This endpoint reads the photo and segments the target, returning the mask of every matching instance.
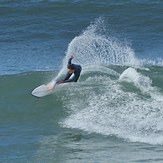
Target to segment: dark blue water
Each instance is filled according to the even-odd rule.
[[[26,71],[59,69],[66,51],[69,43],[71,42],[73,38],[81,34],[90,24],[94,22],[100,17],[105,21],[102,26],[104,26],[105,30],[104,34],[108,37],[115,37],[123,42],[128,42],[138,58],[146,58],[149,60],[157,60],[157,58],[162,58],[163,27],[163,11],[162,13],[163,3],[161,0],[156,1],[142,0],[144,1],[133,0],[121,1],[123,0],[115,1],[87,1],[83,0],[77,1],[73,0],[69,1],[63,0],[46,0],[12,1],[9,0],[5,1],[1,0],[0,5],[0,22],[1,26],[0,31],[0,73],[3,74],[17,73]]]

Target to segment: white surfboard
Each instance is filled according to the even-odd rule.
[[[44,84],[37,87],[31,92],[32,95],[36,97],[43,97],[51,94],[55,91],[54,90],[56,83],[55,81],[51,82],[50,83],[46,85]]]

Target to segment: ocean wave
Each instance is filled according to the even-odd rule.
[[[82,76],[79,84],[71,85],[65,89],[63,87],[65,95],[62,98],[63,104],[67,109],[69,116],[60,121],[60,125],[64,127],[80,129],[92,133],[99,133],[103,135],[114,135],[120,138],[135,142],[142,142],[154,144],[163,144],[163,139],[160,138],[163,136],[163,129],[159,122],[162,122],[163,104],[163,97],[162,93],[163,89],[160,83],[163,78],[159,76],[160,74],[160,68],[154,66],[154,70],[149,64],[149,68],[144,68],[144,66],[138,58],[136,58],[134,51],[129,45],[112,37],[106,37],[105,32],[104,21],[100,18],[93,23],[80,35],[74,38],[70,43],[67,50],[66,55],[63,61],[63,68],[55,79],[65,72],[66,68],[66,63],[71,54],[75,55],[74,62],[82,65],[83,69]],[[159,78],[154,75],[158,70]]]
[[[33,72],[14,75],[0,75],[1,87],[1,112],[3,117],[12,117],[7,121],[14,121],[24,117],[28,119],[40,119],[40,115],[46,110],[50,110],[53,108],[55,113],[53,118],[57,120],[61,127],[71,128],[83,130],[89,133],[98,133],[104,135],[111,136],[113,135],[119,138],[123,138],[124,140],[136,142],[143,142],[153,144],[163,144],[163,138],[162,140],[163,132],[162,122],[163,116],[163,88],[162,86],[163,76],[161,76],[163,69],[159,67],[149,67],[149,70],[136,69],[124,66],[97,66],[83,66],[83,70],[79,82],[61,85],[56,88],[53,94],[43,98],[37,99],[30,94],[32,89],[39,85],[49,82],[59,72]],[[2,117],[1,122],[6,120]],[[59,117],[55,117],[55,115],[59,115]],[[35,113],[37,109],[37,114]]]
[[[74,128],[80,129],[92,133],[99,133],[103,135],[114,135],[120,138],[124,138],[126,140],[136,142],[141,142],[153,144],[163,144],[163,129],[161,124],[163,117],[162,118],[163,108],[163,95],[158,88],[152,86],[152,82],[150,78],[138,72],[133,68],[129,68],[120,74],[119,79],[109,77],[109,75],[103,74],[97,75],[95,74],[88,77],[83,81],[81,81],[81,85],[80,89],[76,89],[70,90],[68,94],[72,95],[72,98],[68,102],[63,98],[64,103],[68,110],[69,116],[60,122],[63,127]],[[72,92],[76,94],[79,96],[74,96],[73,97]],[[85,84],[82,87],[82,83]]]

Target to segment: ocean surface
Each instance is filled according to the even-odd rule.
[[[0,98],[0,162],[5,163],[26,163],[109,163],[163,163],[163,0],[65,0],[0,0],[0,89],[1,93]],[[73,54],[74,56],[73,63],[80,64],[83,68],[79,82],[60,85],[56,86],[53,94],[42,98],[36,98],[31,95],[31,91],[36,87],[42,84],[46,84],[54,80],[62,79],[66,71],[67,60]]]

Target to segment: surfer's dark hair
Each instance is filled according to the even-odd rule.
[[[67,65],[68,70],[69,69],[74,70],[74,66],[72,64],[68,64],[70,65]]]

